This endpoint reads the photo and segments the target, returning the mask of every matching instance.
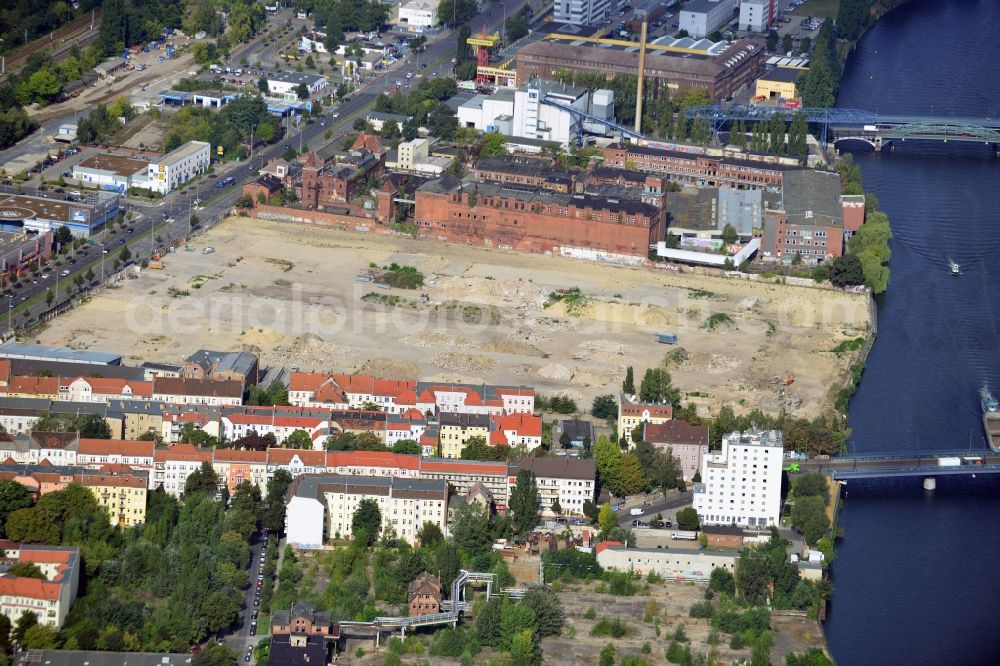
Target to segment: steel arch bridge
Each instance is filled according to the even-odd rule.
[[[833,134],[835,141],[851,139],[867,142],[877,149],[890,142],[907,140],[958,141],[1000,145],[1000,119],[987,118],[885,115],[858,109],[824,108],[774,108],[742,105],[738,106],[707,105],[687,108],[685,115],[690,119],[701,117],[709,121],[713,137],[723,128],[736,121],[757,122],[770,120],[777,113],[790,122],[795,113],[803,113],[809,125],[820,126],[820,139],[824,144]]]

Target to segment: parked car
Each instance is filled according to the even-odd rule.
[[[66,269],[65,269],[59,273],[61,277],[66,277],[70,275],[70,270]]]

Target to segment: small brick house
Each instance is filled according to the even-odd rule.
[[[743,545],[743,538],[744,534],[742,529],[735,526],[724,525],[720,526],[704,526],[701,531],[707,536],[707,548],[723,548],[740,549]]]
[[[425,571],[408,584],[408,594],[409,616],[415,616],[441,613],[441,591],[439,579]]]
[[[307,602],[295,601],[289,611],[275,610],[272,616],[272,635],[328,636],[332,634],[332,621],[329,613],[323,612],[317,612],[313,606]]]

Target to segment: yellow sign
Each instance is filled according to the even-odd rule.
[[[159,167],[159,172],[161,173],[165,172],[165,166],[161,165]]]
[[[224,152],[224,149],[222,145],[219,145],[217,148],[217,153],[220,157],[223,156]]]

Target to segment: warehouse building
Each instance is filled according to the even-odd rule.
[[[107,222],[119,214],[119,197],[117,193],[107,192],[88,192],[84,197],[84,201],[69,200],[23,195],[0,195],[0,229],[11,233],[44,234],[65,225],[70,230],[75,238],[87,238],[103,230]]]
[[[720,101],[732,95],[742,87],[749,84],[761,73],[764,62],[764,48],[747,38],[731,43],[691,39],[687,38],[649,46],[646,53],[645,74],[647,78],[660,80],[673,90],[694,87],[704,88],[711,100]],[[576,72],[596,72],[611,77],[622,75],[635,75],[639,65],[639,49],[635,46],[623,46],[610,40],[590,41],[563,36],[530,44],[519,51],[516,58],[517,81],[527,81],[533,78],[552,79],[556,70],[565,69]]]
[[[305,84],[310,97],[318,93],[327,86],[327,80],[325,76],[291,71],[282,71],[267,75],[268,93],[273,96],[283,97],[290,96],[293,100],[297,98],[297,89],[300,84]]]
[[[149,162],[120,155],[98,154],[82,161],[73,168],[73,178],[86,185],[115,191],[123,193],[133,186],[146,187],[146,179]]]

